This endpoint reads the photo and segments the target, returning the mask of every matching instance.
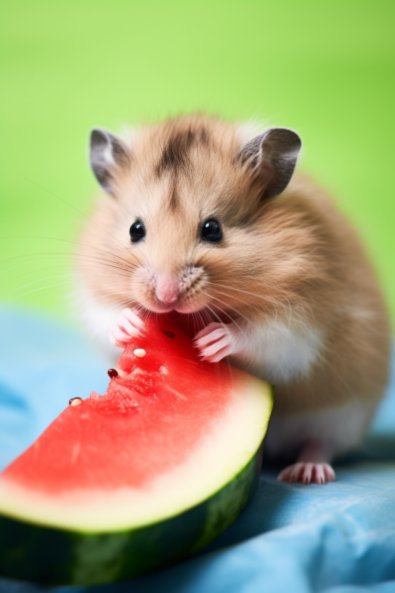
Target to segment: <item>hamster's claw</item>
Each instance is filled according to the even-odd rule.
[[[211,362],[218,362],[228,356],[235,352],[235,337],[233,332],[229,325],[220,323],[212,322],[203,329],[195,336],[194,343],[199,350],[201,359]]]
[[[132,337],[142,336],[144,329],[144,321],[136,309],[126,308],[121,311],[120,315],[115,324],[109,331],[109,338],[112,344],[121,348],[124,348],[129,342]]]
[[[321,462],[298,462],[283,469],[278,476],[278,480],[289,483],[318,484],[324,484],[329,482],[335,480],[335,473],[330,464]]]

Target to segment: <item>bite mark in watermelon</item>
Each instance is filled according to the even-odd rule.
[[[145,335],[133,339],[121,356],[117,368],[109,371],[110,381],[105,395],[92,394],[86,399],[72,398],[69,405],[28,449],[6,468],[0,479],[0,571],[3,576],[52,583],[94,584],[128,578],[158,568],[199,550],[232,523],[250,497],[260,466],[261,447],[271,409],[270,389],[267,385],[224,363],[211,364],[200,360],[189,336],[174,318],[161,316],[149,320]]]

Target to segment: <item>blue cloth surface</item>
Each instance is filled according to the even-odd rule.
[[[41,588],[37,585],[0,579],[0,593],[32,593],[37,592],[66,593],[159,593],[305,593],[309,592],[344,593],[370,592],[379,593],[395,593],[395,386],[393,382],[380,409],[364,447],[360,451],[336,464],[337,481],[325,486],[286,485],[276,482],[274,470],[263,470],[256,496],[234,525],[201,555],[151,576],[109,586]],[[106,362],[77,332],[39,315],[4,307],[0,311],[0,469],[7,464],[31,443],[65,406],[71,396],[80,395],[84,397],[92,390],[103,391],[107,385]]]

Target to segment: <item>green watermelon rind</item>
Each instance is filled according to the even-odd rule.
[[[256,487],[261,466],[262,444],[242,470],[220,489],[201,503],[179,514],[146,526],[110,532],[85,533],[76,529],[70,530],[34,524],[15,517],[0,516],[0,574],[7,578],[44,583],[50,585],[72,584],[85,585],[104,584],[140,576],[172,564],[198,552],[232,524],[250,500]]]

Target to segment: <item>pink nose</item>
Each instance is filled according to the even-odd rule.
[[[158,276],[156,283],[155,292],[156,297],[161,303],[166,304],[171,304],[175,302],[179,297],[179,284],[178,279],[174,278],[170,276]]]

